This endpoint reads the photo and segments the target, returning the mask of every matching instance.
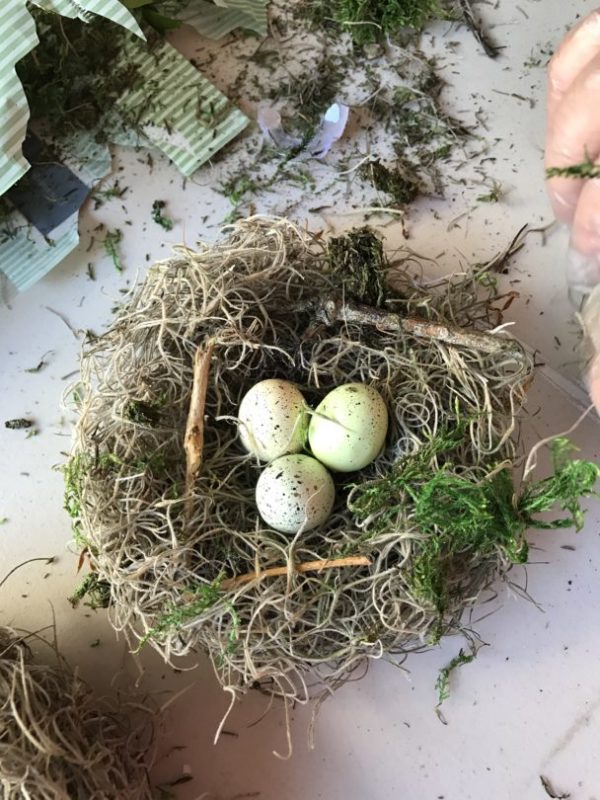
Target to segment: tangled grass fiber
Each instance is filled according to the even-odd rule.
[[[255,685],[291,701],[305,702],[319,690],[337,687],[370,659],[404,654],[438,641],[441,635],[461,629],[461,619],[496,577],[527,558],[525,530],[558,499],[569,515],[552,525],[580,523],[578,499],[597,479],[595,466],[566,459],[564,442],[556,446],[554,475],[534,485],[513,486],[519,416],[533,372],[532,359],[518,343],[497,330],[506,299],[480,295],[488,276],[485,268],[432,284],[423,283],[418,260],[406,253],[393,274],[393,292],[387,288],[387,266],[379,240],[366,229],[326,242],[286,220],[258,217],[236,222],[222,241],[193,251],[180,246],[169,260],[156,264],[105,334],[87,343],[82,354],[75,447],[66,471],[68,509],[74,518],[76,539],[89,556],[94,586],[105,593],[114,627],[136,647],[149,642],[167,659],[197,651],[207,651],[222,685],[234,698]],[[330,520],[321,528],[291,537],[266,528],[257,514],[253,493],[261,467],[239,445],[235,420],[241,397],[254,383],[270,376],[296,381],[313,407],[329,389],[352,380],[376,385],[389,407],[390,427],[384,452],[371,466],[354,475],[336,475],[337,502]],[[207,395],[196,421],[203,439],[198,474],[190,484],[183,444],[197,366]]]
[[[123,708],[94,697],[91,691],[53,650],[54,666],[36,663],[28,643],[32,637],[8,628],[0,628],[0,782],[5,800],[149,800],[153,797],[147,775],[147,760],[151,737],[148,712],[137,706],[131,715]]]

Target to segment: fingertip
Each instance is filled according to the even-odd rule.
[[[550,60],[548,67],[548,98],[550,108],[557,104],[569,88],[577,76],[600,51],[600,8],[592,12],[572,28]]]
[[[591,179],[586,182],[580,192],[572,224],[572,246],[595,265],[592,270],[588,270],[588,274],[594,279],[591,285],[600,282],[600,179]]]
[[[600,355],[595,355],[590,365],[586,380],[590,397],[595,406],[597,411],[600,413]]]

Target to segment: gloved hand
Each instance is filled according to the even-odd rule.
[[[565,167],[589,161],[600,162],[600,8],[577,24],[567,36],[550,62],[548,78],[548,126],[545,162],[547,167]],[[569,258],[568,275],[569,285],[583,291],[588,291],[600,281],[600,179],[581,179],[570,177],[556,177],[548,181],[549,195],[557,218],[571,225],[571,252]]]
[[[548,75],[548,124],[545,161],[546,167],[564,167],[589,162],[600,163],[600,8],[576,25],[567,36],[551,60]],[[590,362],[587,378],[591,399],[600,412],[600,178],[555,177],[547,181],[549,195],[556,217],[569,225],[571,229],[570,247],[567,266],[567,277],[572,296],[576,303],[589,294],[583,310],[583,320],[593,356]]]

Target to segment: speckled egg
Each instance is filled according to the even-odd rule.
[[[318,406],[309,426],[309,442],[313,455],[330,469],[342,472],[349,472],[362,469],[375,459],[383,447],[388,427],[388,413],[386,405],[380,393],[372,387],[361,383],[350,383],[338,387],[330,392]]]
[[[245,448],[263,461],[271,461],[285,454],[299,452],[304,449],[307,437],[308,419],[306,412],[307,404],[302,394],[294,384],[281,379],[268,379],[255,384],[242,399],[238,413],[240,437]]]
[[[256,502],[260,515],[269,526],[283,533],[296,534],[301,528],[305,531],[312,530],[325,522],[331,514],[335,498],[335,487],[331,476],[324,466],[315,459],[306,455],[286,455],[277,459],[267,466],[261,474],[256,487]]]

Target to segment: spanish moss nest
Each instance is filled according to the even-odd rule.
[[[35,663],[28,642],[31,637],[7,628],[0,628],[0,782],[5,800],[151,800],[152,796],[147,774],[147,759],[151,736],[148,714],[139,707],[129,716],[124,709],[93,697],[89,688],[71,672],[62,659],[53,652],[54,666]]]
[[[532,360],[519,343],[497,330],[507,298],[480,291],[491,277],[484,268],[431,284],[423,283],[419,261],[407,253],[397,259],[392,292],[381,243],[367,228],[327,242],[284,219],[255,217],[230,225],[228,238],[195,251],[180,247],[170,259],[155,265],[108,332],[84,345],[77,397],[79,420],[73,454],[66,468],[67,508],[75,520],[76,539],[89,556],[92,570],[88,583],[109,606],[113,626],[138,647],[150,642],[166,659],[206,650],[223,687],[235,697],[255,685],[291,701],[305,701],[321,690],[337,687],[369,659],[407,654],[461,629],[461,619],[497,576],[527,559],[526,529],[557,500],[568,515],[546,526],[580,525],[579,495],[591,490],[597,474],[595,466],[567,459],[563,440],[555,446],[555,474],[541,481],[516,482],[517,422],[533,372]],[[312,407],[332,388],[355,380],[375,385],[387,403],[391,420],[385,449],[373,464],[356,474],[336,475],[337,502],[327,524],[292,537],[267,528],[257,513],[254,494],[261,467],[240,445],[235,417],[243,394],[258,381],[273,376],[297,382]]]

